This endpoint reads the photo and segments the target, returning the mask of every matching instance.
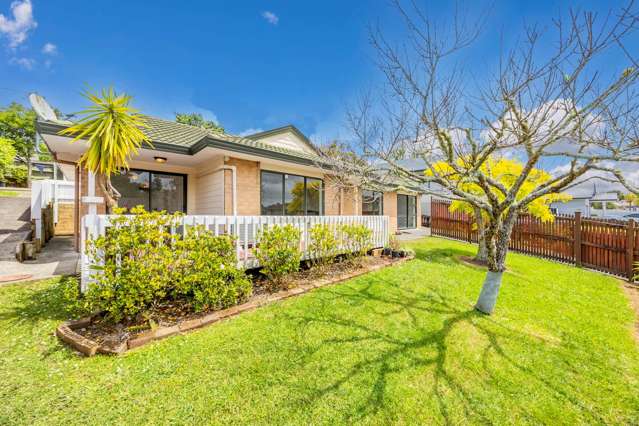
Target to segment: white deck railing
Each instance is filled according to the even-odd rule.
[[[181,218],[181,223],[171,229],[171,233],[180,232],[184,234],[189,226],[203,226],[212,231],[215,235],[228,234],[235,237],[235,250],[239,266],[247,269],[260,267],[253,251],[259,244],[257,237],[261,228],[270,226],[291,224],[301,230],[300,248],[303,253],[303,259],[309,259],[311,255],[308,250],[309,230],[316,224],[326,224],[334,226],[345,224],[359,224],[367,226],[372,232],[372,242],[374,247],[383,247],[389,242],[389,216],[228,216],[188,215]],[[84,292],[92,279],[92,266],[100,266],[101,260],[91,258],[86,253],[85,246],[87,240],[105,234],[106,230],[111,224],[111,219],[115,216],[103,215],[86,215],[82,218],[81,229],[81,287]]]

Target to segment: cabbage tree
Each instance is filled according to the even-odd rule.
[[[137,110],[130,106],[131,96],[124,94],[118,94],[110,87],[97,93],[86,92],[82,95],[92,103],[87,108],[79,113],[82,117],[72,126],[60,132],[61,135],[70,135],[74,136],[73,142],[84,140],[88,141],[88,148],[80,158],[79,163],[89,171],[97,175],[97,184],[105,196],[107,209],[107,213],[111,213],[121,195],[111,183],[111,175],[129,167],[129,161],[133,155],[138,155],[138,149],[145,143],[151,144],[142,129],[147,127],[143,116]]]

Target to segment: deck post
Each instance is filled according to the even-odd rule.
[[[635,229],[636,229],[634,220],[630,219],[626,228],[627,234],[626,250],[627,256],[627,275],[628,281],[632,282],[634,279],[634,251],[635,233]]]
[[[582,250],[581,249],[582,244],[581,233],[581,212],[577,211],[574,218],[574,232],[573,230],[574,244],[573,255],[576,266],[580,267],[582,266],[581,255]]]

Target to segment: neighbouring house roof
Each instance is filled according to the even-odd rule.
[[[279,160],[308,165],[314,165],[322,160],[319,155],[260,142],[260,138],[268,136],[268,132],[276,132],[292,131],[316,153],[316,149],[298,129],[291,125],[265,132],[243,137],[222,133],[216,133],[210,130],[149,116],[145,116],[148,128],[142,129],[151,142],[155,150],[189,155],[193,155],[206,147],[210,147],[260,156]],[[71,126],[71,122],[58,121],[38,120],[35,125],[39,133],[43,134],[58,135],[60,131]]]

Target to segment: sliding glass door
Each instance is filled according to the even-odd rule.
[[[398,229],[416,228],[416,217],[417,213],[416,208],[416,196],[412,196],[399,194],[397,196],[397,223]]]
[[[186,212],[186,175],[165,173],[131,169],[128,171],[112,176],[112,183],[116,189],[120,192],[121,197],[118,203],[119,207],[130,209],[138,205],[142,205],[147,211],[165,211],[170,214],[179,211]]]

